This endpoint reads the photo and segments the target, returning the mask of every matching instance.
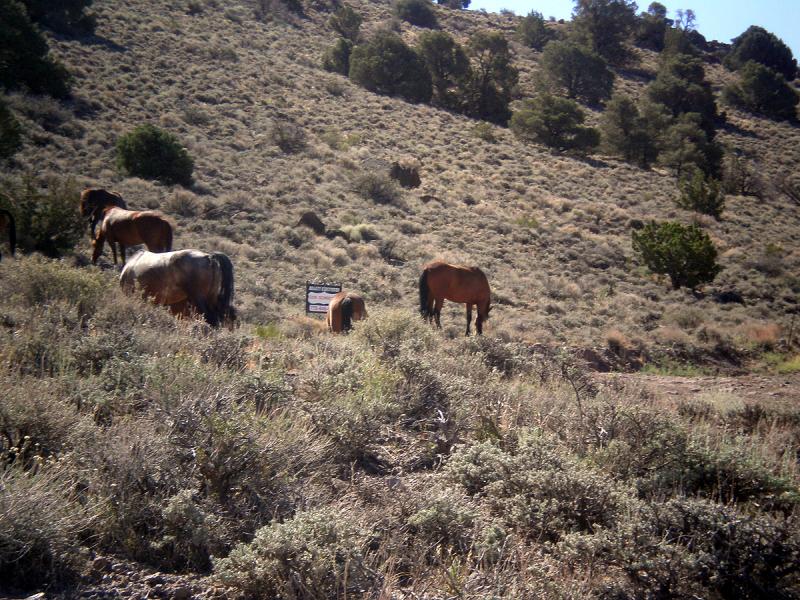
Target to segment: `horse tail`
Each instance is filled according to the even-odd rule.
[[[420,276],[419,283],[420,312],[424,319],[431,315],[429,308],[429,302],[428,300],[430,292],[427,279],[428,273],[425,269]]]
[[[221,283],[217,299],[217,310],[220,320],[230,319],[231,320],[235,319],[235,310],[232,304],[234,292],[234,276],[232,263],[226,254],[220,252],[216,252],[211,255],[212,259],[219,269],[221,274]]]
[[[13,257],[15,255],[16,241],[16,229],[14,217],[10,211],[3,209],[0,212],[6,215],[8,220],[8,236],[10,249],[10,253]]]
[[[173,237],[173,230],[171,224],[165,221],[167,232],[166,230],[165,243],[165,252],[169,252],[172,251]],[[225,258],[227,259],[227,255]]]
[[[349,297],[344,298],[340,304],[342,320],[342,331],[349,331],[352,327],[353,305],[353,300]]]

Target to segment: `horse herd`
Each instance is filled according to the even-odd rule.
[[[158,211],[130,211],[120,194],[96,188],[83,190],[80,197],[80,213],[88,221],[92,238],[92,263],[96,264],[107,241],[112,250],[113,260],[116,265],[118,247],[123,267],[120,277],[121,289],[130,294],[138,288],[144,296],[158,304],[168,306],[174,315],[201,315],[211,326],[234,325],[236,316],[233,304],[234,284],[233,265],[228,256],[220,252],[209,253],[194,249],[172,250],[173,232],[171,223]],[[477,312],[475,327],[480,336],[491,309],[490,289],[486,275],[478,268],[433,261],[424,267],[419,279],[420,312],[425,320],[441,328],[440,317],[444,299],[466,304],[466,335],[470,334],[473,304]],[[326,322],[331,332],[349,331],[353,321],[366,318],[367,314],[363,297],[353,292],[341,291],[330,300]],[[13,216],[9,211],[0,209],[0,227],[7,226],[12,256],[16,237]],[[126,247],[144,244],[148,251],[139,251],[126,263]]]

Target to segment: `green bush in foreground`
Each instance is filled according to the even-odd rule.
[[[716,262],[717,250],[709,236],[696,225],[685,226],[675,222],[656,223],[651,221],[640,232],[632,231],[633,248],[652,272],[669,276],[673,288],[678,289],[683,286],[694,289],[700,284],[712,281],[722,269]]]
[[[186,186],[191,184],[194,165],[193,160],[175,136],[150,124],[145,124],[137,127],[131,132],[122,136],[117,142],[116,146],[118,167],[129,175],[160,181],[166,184],[180,184]]]

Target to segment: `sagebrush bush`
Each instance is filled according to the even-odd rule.
[[[398,201],[401,196],[401,190],[395,181],[388,174],[382,173],[364,172],[357,176],[353,184],[356,192],[364,198],[375,202],[379,204],[392,204]]]
[[[185,186],[191,185],[194,163],[187,151],[173,134],[149,124],[145,124],[137,127],[132,131],[120,137],[116,142],[117,166],[128,175],[156,180],[166,184],[179,184]]]
[[[289,120],[274,120],[270,133],[273,143],[282,151],[287,154],[292,154],[300,152],[306,148],[307,144],[307,137],[305,132],[301,126]]]
[[[213,561],[215,576],[224,584],[238,588],[250,597],[268,599],[277,597],[301,600],[316,600],[320,598],[333,598],[358,593],[371,587],[374,575],[368,567],[363,551],[369,536],[354,519],[343,511],[330,508],[319,508],[297,513],[293,518],[281,523],[275,523],[258,530],[252,543],[238,545],[227,557]]]
[[[31,472],[13,467],[0,470],[0,579],[4,584],[23,589],[41,588],[43,582],[62,583],[77,577],[82,565],[77,549],[94,526],[100,515],[100,506],[95,502],[80,502],[76,481],[60,471],[57,465],[49,464]]]

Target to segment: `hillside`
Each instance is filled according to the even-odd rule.
[[[600,155],[584,160],[553,154],[544,147],[519,142],[508,130],[493,126],[494,144],[476,136],[476,121],[429,107],[373,94],[319,68],[320,57],[335,37],[325,24],[329,13],[312,10],[288,24],[257,22],[248,4],[208,5],[200,14],[189,14],[182,4],[156,2],[133,6],[99,2],[97,39],[89,43],[55,40],[55,50],[77,76],[76,99],[60,127],[36,133],[37,144],[26,147],[19,161],[40,173],[72,174],[81,184],[118,189],[132,206],[161,208],[178,222],[176,246],[225,251],[235,259],[241,312],[248,321],[261,323],[301,311],[304,281],[323,278],[363,291],[372,305],[414,305],[419,266],[435,256],[481,266],[488,274],[498,306],[490,324],[493,334],[534,343],[605,347],[607,333],[616,331],[640,347],[683,345],[696,354],[712,352],[695,334],[708,327],[729,346],[753,347],[752,329],[777,327],[784,338],[798,297],[798,209],[774,191],[764,199],[729,197],[723,221],[702,220],[720,250],[723,271],[701,300],[653,280],[634,262],[630,242],[631,220],[693,220],[693,213],[675,208],[675,177],[659,170],[646,171]],[[119,176],[112,151],[117,137],[145,121],[174,132],[196,160],[196,183],[190,192]],[[798,159],[798,128],[725,109],[730,117],[720,139],[752,159],[767,182],[792,169]],[[393,205],[378,205],[352,189],[366,159],[396,160],[407,156],[421,161],[422,187],[406,191]],[[494,27],[511,34],[513,17],[440,9],[442,27],[461,39],[482,28]],[[314,210],[330,228],[366,224],[380,240],[361,244],[315,237],[309,229],[294,227],[303,211]],[[305,133],[308,146],[298,153],[284,154],[273,141],[274,124],[293,123]],[[537,53],[512,41],[523,96],[534,91]],[[354,4],[364,16],[367,34],[392,18],[389,3]],[[718,305],[712,297],[717,290],[735,290],[745,298],[745,306]],[[639,95],[648,76],[617,77],[617,86]],[[720,65],[708,65],[708,75],[718,87],[728,75]],[[411,43],[421,29],[402,23],[403,36]],[[462,329],[454,313],[446,319],[452,335]],[[642,50],[644,70],[655,64],[655,56]],[[694,316],[690,328],[680,323],[687,311]],[[385,261],[384,255],[403,260],[403,266]],[[779,264],[773,269],[761,268],[769,260]]]
[[[721,221],[679,209],[675,176],[663,168],[641,169],[599,152],[582,158],[520,141],[509,129],[368,91],[320,68],[321,55],[335,41],[324,2],[307,2],[305,14],[257,20],[250,1],[95,0],[96,35],[80,39],[48,34],[50,46],[75,77],[72,99],[63,102],[16,92],[5,96],[27,131],[24,147],[4,169],[3,178],[118,190],[133,208],[159,208],[175,223],[175,247],[224,251],[234,261],[239,328],[215,330],[122,294],[108,253],[93,268],[88,234],[60,260],[23,254],[0,265],[0,595],[23,598],[37,591],[53,598],[297,599],[662,598],[800,598],[800,430],[797,301],[800,288],[800,208],[771,184],[794,172],[800,156],[800,128],[722,107],[727,116],[718,138],[754,166],[767,184],[763,198],[728,196]],[[719,247],[722,273],[696,293],[671,286],[639,263],[631,248],[631,230],[649,219],[699,223]],[[440,333],[419,319],[417,284],[421,266],[435,257],[481,266],[490,279],[494,306],[483,337],[463,338],[463,306],[447,303]],[[122,175],[115,164],[115,141],[143,122],[174,132],[196,162],[192,187],[168,186]],[[302,311],[307,280],[339,281],[364,295],[370,316],[346,336],[332,336]],[[435,7],[440,25],[461,41],[487,27],[507,35],[520,73],[517,102],[537,91],[540,53],[518,44],[515,17]],[[380,203],[359,194],[357,183],[389,161],[418,160],[422,185]],[[393,20],[391,3],[353,0],[366,36],[389,25],[412,44],[423,30]],[[637,98],[656,74],[657,54],[636,48],[639,64],[617,71],[616,87]],[[344,235],[328,239],[297,223],[308,210]],[[706,73],[717,92],[733,75],[707,55]],[[281,132],[297,143],[287,151],[278,145]]]

